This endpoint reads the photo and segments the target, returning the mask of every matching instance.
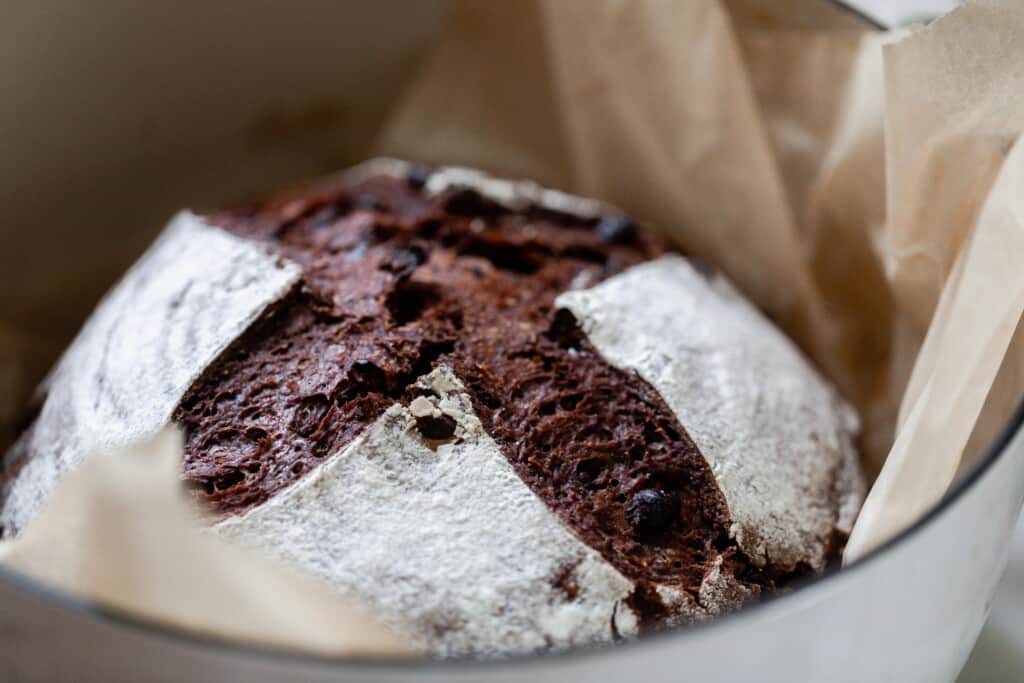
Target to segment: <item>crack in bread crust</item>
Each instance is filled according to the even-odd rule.
[[[671,586],[697,601],[707,573],[723,567],[753,596],[788,577],[750,568],[729,535],[729,510],[706,461],[657,391],[635,374],[612,367],[591,346],[569,313],[555,309],[554,299],[565,290],[591,286],[627,268],[661,255],[664,247],[619,214],[570,213],[571,203],[513,205],[462,185],[432,183],[426,170],[404,166],[402,174],[349,174],[317,187],[207,217],[211,222],[236,235],[257,241],[303,268],[303,283],[236,341],[187,393],[174,417],[187,431],[185,475],[199,497],[224,514],[239,514],[263,502],[341,450],[395,402],[410,403],[418,396],[414,380],[440,365],[450,366],[467,388],[479,418],[521,478],[578,537],[639,586],[634,606],[647,624],[662,623],[667,608],[659,603],[657,586]],[[660,499],[670,510],[653,530],[637,528],[637,499]]]

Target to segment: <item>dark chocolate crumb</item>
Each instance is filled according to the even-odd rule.
[[[583,341],[584,335],[574,315],[567,309],[560,308],[556,312],[547,331],[546,336],[564,349],[578,349]]]
[[[293,413],[290,425],[291,430],[304,437],[308,437],[314,434],[323,418],[329,410],[331,403],[327,396],[320,394],[305,397],[300,400]]]
[[[556,296],[574,286],[585,271],[588,287],[664,252],[660,244],[620,214],[598,221],[547,210],[514,211],[469,190],[454,189],[436,196],[416,191],[423,178],[409,178],[376,177],[318,190],[314,197],[270,199],[256,212],[246,209],[208,217],[217,225],[241,237],[263,241],[273,252],[303,267],[303,285],[268,310],[191,388],[174,415],[186,432],[185,475],[194,494],[225,514],[243,513],[318,467],[324,458],[339,453],[395,403],[407,404],[417,393],[415,381],[440,364],[450,367],[465,387],[485,431],[495,440],[523,482],[584,541],[627,577],[639,583],[673,585],[693,594],[716,557],[731,553],[726,571],[740,578],[747,562],[730,538],[728,509],[704,458],[658,393],[640,378],[609,365],[590,344],[570,311],[555,309]],[[448,416],[419,419],[415,425],[430,448],[456,436],[457,424]],[[646,622],[664,609],[640,594],[634,601]],[[342,208],[337,217],[320,211],[331,205]],[[569,575],[560,587],[571,600]],[[774,578],[750,574],[757,585]]]
[[[454,436],[457,424],[455,420],[449,416],[443,414],[439,416],[428,415],[417,417],[416,420],[417,429],[425,438],[433,440],[442,440],[449,439]]]
[[[579,593],[579,586],[575,574],[576,569],[578,565],[569,564],[561,568],[555,576],[552,582],[553,586],[561,591],[567,600],[571,601],[576,599]]]
[[[215,480],[214,485],[217,490],[226,490],[242,482],[245,478],[244,473],[239,471],[231,471]]]

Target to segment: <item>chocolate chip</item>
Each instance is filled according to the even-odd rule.
[[[431,169],[427,166],[422,164],[414,164],[408,171],[406,177],[406,182],[412,189],[419,190],[425,187],[432,173]]]
[[[387,376],[385,372],[371,361],[364,359],[358,359],[353,362],[350,374],[351,380],[362,388],[369,391],[383,391],[387,385]]]
[[[579,349],[584,339],[583,333],[575,316],[567,309],[560,308],[556,312],[545,335],[550,339],[556,342],[562,349]]]
[[[480,218],[507,213],[508,210],[496,202],[482,195],[474,189],[466,187],[459,187],[452,190],[444,197],[444,210],[453,215]]]
[[[650,537],[661,533],[668,529],[678,514],[678,500],[674,493],[653,489],[643,489],[634,493],[627,506],[626,516],[636,535],[640,537]]]
[[[454,435],[457,424],[455,420],[449,416],[443,414],[439,416],[428,415],[417,417],[416,420],[417,428],[424,437],[428,439],[437,440],[449,439]]]
[[[694,270],[707,279],[711,279],[715,275],[716,271],[715,267],[710,264],[706,261],[697,257],[689,257],[689,261]]]
[[[601,218],[595,227],[595,233],[602,242],[609,244],[632,244],[638,239],[639,233],[637,225],[629,218],[622,215],[614,215]]]

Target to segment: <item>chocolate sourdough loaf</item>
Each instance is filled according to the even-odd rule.
[[[320,184],[252,206],[201,216],[183,212],[99,307],[46,383],[41,413],[3,460],[3,530],[11,536],[28,522],[62,475],[99,447],[123,444],[173,421],[186,431],[183,480],[216,515],[210,532],[254,546],[321,577],[439,656],[518,654],[614,639],[731,610],[835,559],[856,514],[864,487],[852,442],[856,417],[783,336],[718,275],[666,249],[626,216],[603,204],[458,168],[433,169],[378,159]]]

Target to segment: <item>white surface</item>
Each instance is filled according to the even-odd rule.
[[[1008,567],[997,592],[991,602],[991,615],[960,678],[960,683],[991,683],[997,681],[1024,681],[1024,519],[1018,524],[1015,534]]]
[[[258,548],[318,576],[340,592],[368,606],[388,624],[441,656],[519,653],[611,640],[614,628],[624,635],[636,634],[637,622],[624,601],[635,587],[596,552],[576,538],[519,477],[478,420],[460,382],[448,368],[438,368],[419,383],[431,392],[433,407],[457,421],[456,440],[431,449],[418,434],[410,409],[396,403],[349,446],[285,491],[241,517],[231,518],[213,527],[220,536]],[[567,569],[579,591],[570,601],[552,579]]]
[[[163,428],[183,396],[202,371],[272,303],[284,296],[302,275],[298,266],[269,255],[262,247],[209,226],[195,215],[184,210],[173,219],[163,234],[100,303],[43,387],[48,396],[37,421],[14,447],[16,451],[27,449],[33,454],[8,487],[0,516],[0,523],[9,531],[18,531],[26,525],[61,477],[95,449],[124,446]]]
[[[942,14],[950,10],[957,4],[956,0],[847,0],[849,4],[856,7],[885,25],[896,26],[907,22]]]
[[[590,289],[565,292],[555,302],[575,314],[588,338],[606,360],[620,369],[634,371],[652,385],[674,412],[707,461],[726,499],[733,522],[731,533],[754,562],[793,566],[802,561],[818,569],[824,565],[830,539],[836,529],[848,533],[865,491],[852,439],[857,430],[857,417],[801,355],[795,346],[719,275],[705,277],[680,257],[665,257],[627,270]]]

